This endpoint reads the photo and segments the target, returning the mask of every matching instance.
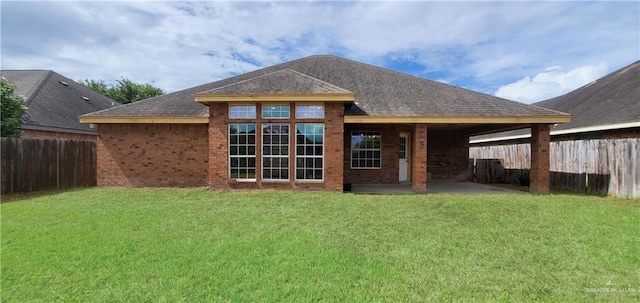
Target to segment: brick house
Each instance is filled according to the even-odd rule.
[[[61,139],[84,140],[95,141],[97,137],[97,131],[86,124],[79,123],[78,118],[81,115],[113,107],[120,104],[111,99],[93,91],[81,84],[67,78],[51,70],[4,70],[0,73],[7,81],[17,87],[13,94],[24,98],[24,103],[27,108],[22,115],[23,123],[20,128],[22,138]]]
[[[335,56],[322,55],[303,58],[169,94],[81,116],[80,122],[98,125],[98,186],[205,186],[214,189],[251,188],[317,189],[340,191],[346,183],[397,184],[410,181],[415,192],[426,192],[428,178],[465,180],[468,176],[468,144],[470,135],[527,127],[533,129],[535,142],[532,147],[535,157],[532,173],[532,192],[541,193],[548,192],[548,158],[549,128],[551,124],[569,122],[570,115],[499,98]]]

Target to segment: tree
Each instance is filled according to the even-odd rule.
[[[20,137],[20,127],[22,123],[21,114],[26,108],[21,99],[14,96],[15,86],[7,81],[4,77],[2,77],[1,84],[1,105],[0,109],[1,123],[1,137]]]
[[[165,93],[161,88],[155,87],[147,83],[142,84],[136,83],[126,78],[122,78],[116,81],[116,84],[109,86],[103,80],[86,79],[79,82],[96,92],[108,97],[123,104],[126,104],[164,94]]]

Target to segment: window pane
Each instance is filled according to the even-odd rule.
[[[256,118],[256,106],[254,105],[230,105],[229,108],[229,118],[234,119],[243,118],[248,119],[252,118]]]
[[[296,105],[296,118],[302,118],[300,119],[309,118],[324,118],[324,105]]]
[[[296,179],[301,180],[322,180],[323,173],[322,171],[324,159],[322,155],[324,136],[324,123],[298,123],[296,126]]]
[[[381,132],[375,132],[365,131],[359,132],[352,132],[351,145],[351,168],[381,168]]]
[[[262,106],[262,116],[263,118],[267,118],[284,119],[289,118],[289,105],[270,105],[266,104]]]
[[[288,159],[289,139],[289,124],[282,124],[266,123],[262,125],[262,151],[263,149],[262,157],[263,179],[270,180],[288,180],[288,172],[286,175],[280,172],[284,170],[287,170],[289,158]]]
[[[229,124],[229,165],[230,163],[229,178],[238,179],[251,179],[255,178],[255,143],[248,143],[248,137],[254,137],[255,129],[255,124],[251,123],[238,123],[236,124]]]

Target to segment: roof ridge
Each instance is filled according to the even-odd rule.
[[[46,72],[37,82],[27,93],[25,97],[24,103],[26,107],[29,107],[32,102],[44,85],[48,80],[51,76],[53,72],[52,70],[41,70]]]

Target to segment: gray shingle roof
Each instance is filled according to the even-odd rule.
[[[640,61],[637,61],[597,80],[564,95],[539,102],[534,105],[568,113],[572,115],[571,123],[561,124],[554,127],[551,131],[557,131],[624,123],[640,122]],[[472,138],[472,140],[487,139],[509,136],[529,135],[530,131],[526,129],[517,130],[479,136]]]
[[[15,95],[24,97],[24,102],[27,107],[22,116],[24,125],[61,128],[95,132],[89,125],[79,123],[78,116],[112,107],[120,104],[113,100],[97,93],[78,83],[50,70],[2,70],[1,75],[16,86]]]
[[[254,78],[234,83],[228,85],[203,92],[205,94],[251,94],[255,93],[270,94],[321,94],[344,93],[351,93],[351,92],[331,84],[312,77],[308,76],[287,68],[279,71],[274,72]]]
[[[276,65],[226,79],[145,100],[139,102],[92,114],[89,116],[207,116],[207,106],[194,102],[195,94],[219,88],[286,69],[290,69],[354,93],[356,106],[350,107],[345,114],[350,115],[395,116],[500,116],[557,115],[561,113],[500,98],[409,75],[391,70],[330,55],[316,55]],[[276,78],[266,77],[272,80]]]

